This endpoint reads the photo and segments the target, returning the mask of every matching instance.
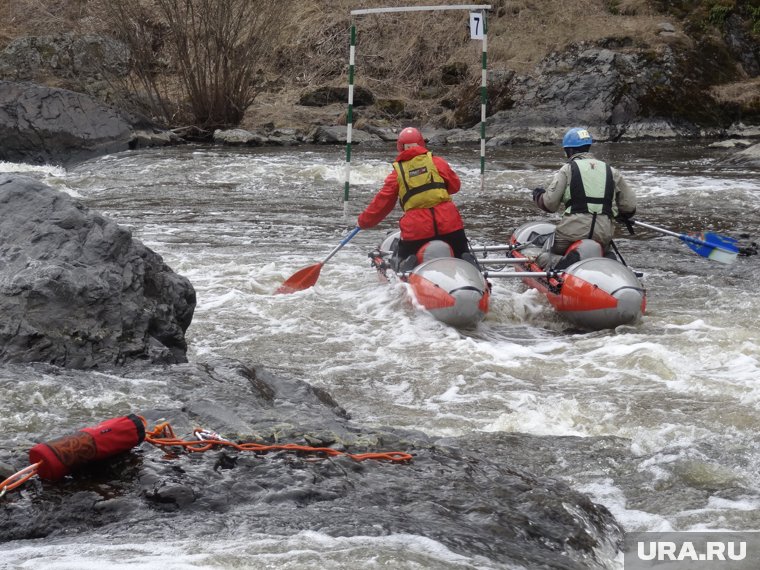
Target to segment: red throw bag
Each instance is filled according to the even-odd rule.
[[[39,477],[46,480],[59,480],[80,466],[88,462],[100,460],[128,451],[141,443],[145,437],[145,426],[138,416],[131,414],[126,416],[105,421],[94,427],[83,429],[79,432],[35,445],[29,452],[29,457],[32,464],[42,461],[38,469]]]

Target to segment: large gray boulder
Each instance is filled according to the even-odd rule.
[[[590,127],[598,140],[672,139],[678,137],[719,136],[724,134],[727,117],[711,97],[705,86],[711,71],[695,67],[685,51],[669,46],[652,53],[618,46],[605,47],[601,41],[599,45],[580,43],[550,54],[528,75],[504,75],[494,88],[509,94],[510,106],[488,118],[489,146],[497,146],[529,142],[546,143],[558,141],[569,127],[578,126]]]
[[[26,83],[0,82],[0,161],[69,165],[101,155],[127,150],[135,145],[133,127],[122,114],[86,95],[62,89],[52,88]]]
[[[3,174],[0,178],[0,353],[0,362],[46,362],[72,368],[89,368],[104,364],[122,364],[132,360],[147,360],[173,363],[186,361],[186,343],[184,334],[192,319],[196,301],[194,289],[187,279],[173,272],[157,254],[132,237],[130,231],[99,214],[89,210],[66,194],[55,190],[31,178]]]

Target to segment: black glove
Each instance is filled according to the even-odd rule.
[[[739,255],[744,256],[758,255],[758,248],[760,247],[756,242],[751,242],[751,244],[739,248]]]
[[[632,219],[635,213],[635,209],[633,212],[627,213],[619,212],[615,219],[617,222],[625,224],[630,234],[632,235],[635,233],[633,228],[634,224]]]
[[[545,193],[545,189],[541,187],[536,187],[533,191],[532,197],[534,202],[538,205],[538,201],[540,196],[541,196]]]

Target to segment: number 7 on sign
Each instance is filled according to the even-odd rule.
[[[477,39],[482,40],[484,36],[483,23],[483,14],[476,12],[471,12],[469,15],[471,39]]]

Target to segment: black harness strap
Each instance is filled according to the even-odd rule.
[[[570,163],[571,169],[570,192],[570,203],[571,213],[588,213],[587,201],[588,199],[585,193],[581,174],[578,166],[575,160],[571,160]]]

